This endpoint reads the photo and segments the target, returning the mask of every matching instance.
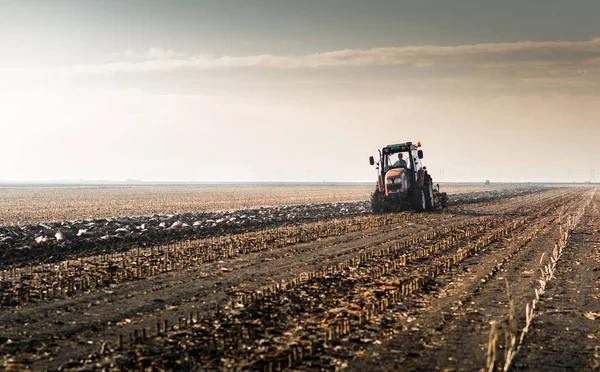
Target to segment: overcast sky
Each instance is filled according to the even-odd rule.
[[[0,181],[103,180],[214,181],[375,181],[375,171],[367,159],[385,144],[421,140],[427,166],[435,179],[443,181],[583,181],[591,179],[591,169],[600,170],[600,2],[596,0],[485,1],[477,0],[402,1],[398,0],[242,0],[154,1],[142,0],[54,1],[0,0]]]

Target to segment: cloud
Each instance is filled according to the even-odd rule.
[[[133,50],[128,49],[123,52],[110,53],[109,56],[114,57],[124,57],[128,60],[159,60],[166,59],[185,58],[189,56],[189,54],[175,51],[171,49],[165,49],[157,47],[151,47],[145,52],[137,52]]]
[[[265,54],[244,56],[193,54],[155,47],[143,52],[129,50],[107,63],[74,65],[33,70],[27,69],[0,70],[0,77],[5,76],[15,86],[28,79],[38,85],[48,77],[88,87],[98,86],[180,92],[191,92],[201,90],[208,92],[256,92],[264,90],[306,96],[308,91],[320,96],[324,92],[364,92],[368,95],[381,95],[437,93],[444,94],[495,92],[522,94],[554,93],[598,96],[600,92],[600,37],[585,41],[575,41],[492,43],[450,46],[416,46],[363,49],[349,49],[301,55],[287,55]]]
[[[94,65],[79,65],[72,68],[77,72],[100,73],[162,71],[185,69],[207,70],[212,69],[258,67],[274,69],[316,69],[338,67],[371,67],[400,66],[430,68],[436,66],[469,66],[481,68],[503,68],[508,66],[521,65],[533,68],[548,68],[552,66],[562,66],[592,64],[597,65],[600,58],[600,38],[595,38],[588,41],[574,41],[494,43],[452,46],[424,46],[390,47],[366,49],[350,49],[302,55],[282,55],[266,54],[243,56],[190,55],[168,49],[152,48],[146,53],[125,52],[129,57],[147,57],[142,61],[130,62],[126,61]]]
[[[183,53],[174,51],[169,49],[164,49],[153,47],[149,49],[147,54],[147,58],[152,59],[164,59],[183,58],[187,57],[187,53]]]

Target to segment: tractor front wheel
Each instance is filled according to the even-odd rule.
[[[372,212],[375,213],[380,213],[381,211],[381,201],[379,196],[379,192],[378,190],[374,190],[376,191],[372,193],[371,198],[371,202]]]

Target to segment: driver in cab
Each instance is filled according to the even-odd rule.
[[[405,160],[403,158],[403,154],[401,153],[398,154],[398,160],[391,166],[394,168],[407,168],[407,164]]]

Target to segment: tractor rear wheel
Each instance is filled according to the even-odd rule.
[[[443,192],[441,196],[441,207],[442,209],[446,209],[447,207],[447,202],[448,200],[447,193]]]
[[[424,187],[425,198],[426,204],[426,210],[429,211],[435,211],[436,209],[435,199],[434,194],[433,186],[431,182],[431,181],[427,183],[426,183]]]
[[[426,203],[426,199],[424,190],[422,188],[418,188],[414,191],[413,198],[413,208],[418,212],[423,212],[425,211],[427,206]]]

